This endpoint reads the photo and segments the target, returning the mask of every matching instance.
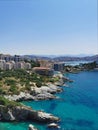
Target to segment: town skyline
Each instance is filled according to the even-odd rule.
[[[44,0],[40,1],[24,0],[20,1],[16,0],[12,1],[10,0],[4,1],[0,0],[0,37],[1,35],[0,42],[0,53],[15,55],[69,55],[81,55],[79,54],[88,55],[94,55],[98,54],[97,25],[97,0],[81,0],[83,1],[77,0],[72,1],[66,0],[68,1],[62,0],[47,0],[47,2]]]

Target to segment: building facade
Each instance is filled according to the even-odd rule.
[[[34,72],[40,75],[47,76],[53,76],[54,72],[54,70],[49,68],[43,67],[35,67],[33,68],[33,72]]]
[[[65,63],[54,63],[54,67],[53,67],[55,71],[63,71],[64,69]]]

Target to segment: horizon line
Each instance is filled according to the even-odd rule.
[[[92,54],[84,54],[86,53],[82,54],[81,53],[79,54],[18,54],[4,53],[0,53],[0,54],[7,55],[13,55],[11,56],[18,55],[23,56],[27,55],[38,56],[81,56],[79,57],[83,56],[81,57],[90,56],[98,55],[98,53]]]

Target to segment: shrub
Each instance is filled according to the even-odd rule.
[[[13,93],[14,94],[19,94],[18,90],[16,86],[10,86],[10,87],[9,91]]]
[[[0,88],[0,94],[3,94],[3,90],[4,89]]]
[[[0,105],[9,106],[21,106],[21,104],[13,101],[9,101],[9,100],[1,96],[0,97]]]
[[[36,81],[36,83],[37,87],[41,87],[42,86],[42,82],[38,81]]]
[[[12,86],[12,85],[15,86],[16,85],[16,81],[11,79],[6,79],[5,82],[7,85]]]

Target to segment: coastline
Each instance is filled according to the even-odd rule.
[[[33,108],[31,109],[38,110],[43,110],[54,115],[57,115],[57,117],[60,117],[61,121],[57,123],[61,128],[62,129],[66,128],[67,129],[71,129],[75,127],[77,129],[75,130],[82,129],[87,129],[92,130],[92,128],[98,128],[98,123],[94,120],[98,120],[95,117],[97,116],[93,109],[95,110],[97,109],[95,105],[97,105],[98,104],[97,101],[98,98],[96,96],[98,95],[96,95],[98,91],[96,90],[98,90],[96,86],[98,83],[97,77],[95,76],[98,76],[98,73],[96,73],[92,71],[85,71],[76,75],[78,74],[72,74],[70,73],[66,76],[68,77],[71,79],[72,79],[76,82],[70,83],[68,83],[69,87],[70,88],[64,87],[63,89],[65,90],[61,93],[57,94],[57,96],[59,95],[62,100],[50,100],[40,101],[40,100],[36,102],[37,101],[32,101],[22,102],[27,106],[29,106]],[[42,123],[36,122],[38,123],[32,122],[28,122],[24,121],[26,122],[21,122],[13,123],[15,122],[9,123],[2,123],[1,121],[1,126],[0,128],[4,128],[6,130],[14,130],[12,129],[18,130],[16,129],[23,130],[27,130],[30,123],[40,130],[44,130],[48,128],[47,127],[46,123]],[[85,76],[86,75],[90,80],[90,82],[88,82],[88,80],[84,78]],[[93,97],[88,98],[90,92]],[[91,122],[90,124],[91,124],[90,126],[84,125],[90,122]],[[92,122],[93,122],[97,125],[96,126],[92,126]],[[78,125],[82,123],[83,120],[84,124],[80,125]],[[63,109],[66,112],[62,113]],[[92,104],[92,100],[94,101],[94,104]],[[89,94],[88,91],[88,87],[89,89]],[[76,123],[80,122],[79,123],[79,124]],[[94,90],[94,94],[93,92]],[[91,118],[92,117],[94,118]]]
[[[20,94],[18,95],[4,95],[4,98],[10,101],[20,102],[23,101],[28,101],[33,100],[31,101],[45,100],[49,100],[59,98],[54,95],[57,93],[59,93],[63,91],[63,87],[60,87],[64,85],[66,81],[67,81],[71,82],[70,81],[68,78],[64,78],[63,74],[60,73],[60,77],[59,81],[55,82],[54,84],[52,83],[47,83],[47,86],[41,86],[40,88],[36,87],[31,87],[31,93],[20,92]],[[52,122],[50,123],[58,122],[60,121],[59,117],[57,117],[51,114],[39,110],[39,111],[31,110],[32,109],[25,106],[24,105],[20,107],[20,105],[17,110],[17,107],[18,106],[10,107],[9,107],[10,105],[6,107],[5,108],[2,104],[1,106],[0,112],[1,114],[1,121],[5,121],[10,122],[18,120],[16,121],[22,121],[22,120],[15,118],[17,117],[17,113],[15,116],[15,112],[18,111],[18,113],[20,113],[21,119],[29,121],[27,120],[30,120],[40,122]],[[28,114],[24,116],[24,115],[21,114],[25,112],[24,111],[27,113],[31,113],[29,115],[33,115],[32,114],[32,112],[35,113],[32,111],[35,111],[37,114],[33,114],[34,115],[36,115],[34,119],[33,117],[31,120],[31,116],[29,119]],[[39,116],[37,115],[39,114],[37,113],[43,113],[39,115],[41,116]],[[3,111],[2,110],[3,107],[3,110],[7,110],[6,111],[6,114],[5,111]],[[20,110],[21,112],[19,112]],[[51,124],[50,125],[51,127]]]
[[[31,100],[33,101],[44,100],[48,100],[58,98],[54,95],[57,93],[59,93],[63,91],[63,84],[64,86],[65,82],[73,82],[73,80],[71,80],[63,75],[61,72],[60,74],[53,75],[55,76],[53,77],[59,77],[59,80],[53,83],[49,82],[46,85],[39,87],[32,86],[30,91],[28,92],[20,92],[20,94],[16,95],[15,94],[11,95],[4,95],[4,97],[10,101],[20,102],[21,101],[27,101]],[[57,117],[51,114],[47,113],[46,113],[43,111],[34,111],[27,108],[29,107],[24,106],[24,108],[20,107],[18,110],[19,113],[22,113],[27,110],[29,114],[26,115],[24,119],[24,115],[20,114],[23,120],[29,121],[28,120],[40,122],[52,122],[52,123],[60,121],[59,117]],[[16,109],[17,111],[17,106],[14,106],[15,109],[14,110],[12,106],[10,107],[8,106],[4,108],[3,104],[2,106],[1,104],[1,111],[0,109],[1,117],[5,117],[6,118],[1,118],[1,121],[14,121],[18,120],[17,117],[16,119],[17,115],[13,114]],[[33,115],[34,118],[31,119],[31,116],[30,119],[28,115]],[[71,72],[68,68],[69,72],[69,73],[73,73],[71,69]],[[6,111],[6,114],[5,111],[2,111],[3,107]],[[19,118],[19,122],[20,121],[23,121],[21,120]],[[85,69],[81,70],[84,71],[84,70]],[[37,113],[37,114],[35,114],[33,113]],[[40,114],[38,114],[38,113],[42,113]],[[61,85],[62,87],[60,87]],[[20,111],[22,112],[19,112]],[[35,115],[37,116],[34,116]],[[39,116],[40,115],[42,116]],[[42,120],[39,120],[40,119]]]

